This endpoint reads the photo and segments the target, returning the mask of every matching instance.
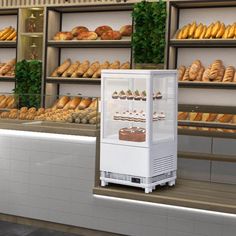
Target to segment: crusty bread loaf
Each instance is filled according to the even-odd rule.
[[[95,40],[99,37],[98,36],[95,32],[91,31],[87,31],[89,32],[81,32],[77,37],[78,40]]]
[[[197,30],[197,25],[195,21],[191,24],[188,34],[189,39],[190,38],[193,38],[196,28]]]
[[[132,34],[132,25],[124,25],[126,26],[122,26],[119,31],[120,31],[121,35],[124,36],[131,36]]]
[[[109,69],[119,69],[120,67],[120,61],[116,60],[118,61],[114,61],[110,66]]]
[[[84,78],[88,78],[92,77],[95,72],[99,69],[100,65],[101,64],[97,61],[93,62],[95,63],[92,63],[88,70],[85,72],[83,76]]]
[[[205,70],[205,67],[202,66],[199,71],[196,78],[196,81],[202,81],[203,74]]]
[[[218,122],[224,123],[228,123],[232,121],[233,117],[233,115],[229,114],[223,114],[222,116],[218,118]]]
[[[71,76],[78,68],[80,64],[79,60],[78,62],[77,60],[76,62],[71,64],[67,70],[62,74],[62,77],[71,77]]]
[[[100,26],[95,29],[96,34],[99,36],[100,36],[104,33],[110,30],[112,31],[113,30],[110,26],[104,25],[102,26]]]
[[[130,69],[130,62],[128,61],[124,63],[120,66],[120,69]]]
[[[234,38],[235,34],[236,27],[236,23],[235,23],[232,25],[231,26],[229,30],[229,34],[228,32],[227,38]]]
[[[89,107],[90,103],[91,105],[92,99],[90,98],[83,98],[79,105],[78,104],[78,109],[82,110],[88,107]]]
[[[204,39],[207,31],[207,26],[205,25],[204,24],[202,32],[199,38],[200,39]]]
[[[57,104],[57,108],[59,109],[62,109],[70,100],[71,99],[67,96],[62,96],[59,100]]]
[[[80,33],[84,32],[88,32],[89,30],[87,27],[83,26],[76,26],[78,27],[74,27],[71,32],[73,36],[73,37],[77,37]]]
[[[217,82],[222,82],[224,75],[225,71],[225,67],[222,65],[221,67],[218,75],[214,81]]]
[[[209,75],[209,79],[212,81],[214,81],[217,77],[220,72],[221,68],[223,64],[221,60],[215,60],[211,66],[211,69]]]
[[[111,64],[107,61],[104,62],[104,63],[100,65],[99,69],[93,74],[92,78],[100,78],[101,76],[101,70],[104,69],[108,69],[110,65]]]
[[[75,78],[79,78],[79,77],[83,76],[84,73],[88,70],[90,63],[88,60],[86,60],[82,62],[79,66],[77,70],[73,73],[71,77]]]
[[[234,78],[235,70],[236,69],[232,66],[228,66],[225,71],[224,77],[223,78],[223,82],[232,82]]]
[[[71,32],[58,32],[58,34],[57,32],[53,38],[53,40],[59,41],[57,40],[72,40],[73,38],[73,36]]]
[[[70,104],[69,109],[75,109],[80,103],[82,99],[79,97],[75,97],[72,99],[71,100]]]
[[[62,64],[62,65],[59,66],[56,72],[57,74],[57,76],[61,76],[70,66],[71,64],[71,60],[70,59],[66,59]]]
[[[120,32],[119,31],[115,31],[109,30],[111,31],[104,32],[101,36],[101,40],[120,40],[121,38],[122,37]]]
[[[223,39],[227,39],[228,37],[231,26],[232,25],[228,25],[226,28],[224,33],[222,37]]]
[[[202,23],[200,23],[197,27],[194,34],[194,39],[199,39],[199,38],[201,35],[203,31],[204,27]]]
[[[218,20],[214,25],[212,29],[211,36],[213,38],[215,38],[219,30],[220,30],[221,24]]]
[[[207,119],[206,118],[206,122],[213,122],[217,119],[218,115],[217,113],[210,113]]]
[[[224,36],[225,28],[225,24],[223,23],[222,22],[219,30],[216,35],[216,38],[222,38],[223,34]]]
[[[189,113],[187,112],[178,112],[178,120],[187,120],[189,115]]]
[[[211,66],[209,66],[204,72],[202,77],[202,81],[207,82],[211,81],[209,80],[209,76],[211,68]]]
[[[189,24],[187,25],[183,28],[182,36],[181,34],[181,39],[187,39],[188,38],[189,32],[191,25]]]
[[[236,84],[236,73],[235,71],[233,82],[235,82]]]
[[[190,121],[201,121],[202,119],[202,117],[203,113],[197,112],[190,112],[189,117]]]
[[[193,81],[196,80],[198,73],[202,66],[200,60],[195,60],[190,67],[189,72],[189,80]]]
[[[186,68],[186,69],[182,80],[185,81],[189,81],[189,73],[190,67]]]
[[[7,105],[7,101],[9,98],[9,96],[6,96],[0,103],[0,108],[5,108]]]
[[[180,82],[183,78],[186,68],[185,66],[181,65],[178,69],[178,79]]]
[[[211,36],[214,25],[214,23],[213,23],[209,25],[206,31],[206,33],[204,37],[205,39],[209,39]]]

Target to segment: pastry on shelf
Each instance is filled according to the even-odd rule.
[[[82,62],[77,69],[72,75],[71,77],[74,78],[78,78],[82,76],[83,76],[83,75],[89,68],[90,62],[87,60],[86,60]]]
[[[74,38],[75,37],[76,37],[83,32],[88,32],[89,30],[87,27],[83,26],[77,26],[73,28],[71,32]]]
[[[80,32],[82,33],[78,34],[77,39],[80,40],[96,40],[98,37],[97,33],[96,33],[92,31],[87,31],[89,32]]]
[[[62,40],[72,40],[73,38],[73,36],[71,32],[58,32],[58,34],[57,32],[53,38],[53,40],[59,41]]]
[[[114,62],[110,65],[109,69],[119,69],[120,67],[120,60],[119,62],[118,60]]]
[[[56,108],[57,106],[57,109],[61,109],[65,107],[64,106],[70,101],[70,98],[67,96],[63,96],[58,100],[57,104]]]
[[[80,64],[79,60],[78,62],[77,60],[76,62],[71,64],[67,70],[62,74],[62,77],[71,77],[73,73],[77,70]]]
[[[159,116],[157,112],[153,112],[153,121],[158,121],[159,120]]]
[[[122,37],[120,32],[118,31],[113,31],[112,30],[104,32],[101,36],[101,40],[120,40]]]
[[[159,90],[156,94],[155,98],[158,99],[162,99],[163,96],[162,95],[160,91]]]
[[[120,90],[118,97],[123,100],[127,98],[126,93],[122,90],[121,92]]]
[[[181,81],[182,80],[186,70],[186,67],[182,65],[178,68],[178,81]]]
[[[69,68],[71,64],[71,60],[70,59],[66,59],[59,67],[55,69],[51,75],[52,77],[56,77],[60,76]]]
[[[126,92],[126,96],[128,100],[133,100],[134,98],[133,94],[131,90],[127,90]]]
[[[114,116],[113,117],[114,120],[121,120],[121,116],[120,112],[116,112]]]
[[[186,68],[184,75],[182,79],[182,81],[189,81],[189,73],[190,67]]]
[[[146,132],[145,128],[135,127],[131,127],[129,128],[123,128],[119,130],[119,139],[125,141],[141,142],[145,142],[146,138]]]
[[[101,64],[97,61],[95,61],[95,62],[91,64],[88,70],[84,73],[83,78],[88,78],[92,77],[95,72],[99,69],[100,65]]]
[[[128,62],[123,63],[120,67],[120,69],[130,69],[130,62],[126,61]]]
[[[92,99],[90,98],[83,98],[79,104],[78,107],[78,109],[82,110],[88,107],[90,107],[88,106],[92,103]]]
[[[112,98],[114,99],[118,99],[119,97],[119,95],[117,91],[115,91],[114,93],[113,91]]]
[[[100,78],[101,76],[101,70],[104,69],[108,69],[110,65],[111,64],[107,61],[106,61],[102,64],[101,64],[97,71],[93,74],[92,78]]]
[[[122,36],[126,36],[130,37],[132,34],[132,25],[125,25],[121,27],[119,31],[120,31],[121,35]]]
[[[141,100],[146,101],[147,97],[146,91],[145,90],[141,92]]]
[[[165,120],[166,116],[165,116],[164,112],[160,112],[158,115],[158,120]]]
[[[100,26],[95,29],[96,34],[100,37],[102,34],[108,31],[112,31],[113,30],[110,26],[104,25],[102,26]]]
[[[136,90],[133,95],[134,95],[134,100],[141,100],[141,96],[138,90]]]

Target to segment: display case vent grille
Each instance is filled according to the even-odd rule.
[[[167,156],[160,158],[158,158],[154,159],[153,164],[153,168],[154,174],[163,173],[167,173],[165,172],[170,171],[174,169],[174,156],[172,155],[168,156]]]
[[[6,7],[4,8],[15,7],[22,7],[41,6],[46,6],[44,5],[51,6],[49,5],[53,6],[55,5],[57,6],[64,5],[62,6],[71,5],[90,4],[96,4],[109,3],[113,3],[128,2],[125,0],[0,0],[0,7]]]

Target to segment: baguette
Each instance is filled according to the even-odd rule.
[[[213,122],[217,119],[218,115],[219,114],[214,113],[210,113],[207,119],[206,118],[206,122]]]
[[[188,37],[190,38],[193,38],[196,28],[197,30],[197,25],[195,21],[191,24],[191,28],[190,26]]]
[[[184,75],[182,80],[185,81],[189,81],[189,73],[190,67],[188,67],[185,71]]]
[[[130,62],[126,61],[128,62],[123,63],[120,67],[120,69],[130,69]]]
[[[0,108],[5,108],[7,104],[7,100],[10,98],[7,96],[0,102]]]
[[[221,27],[221,24],[218,20],[214,25],[212,29],[211,36],[213,38],[215,38],[217,34]]]
[[[202,119],[203,113],[195,112],[190,112],[189,118],[190,116],[190,121],[201,121]]]
[[[189,24],[186,26],[185,27],[183,30],[182,34],[181,39],[187,39],[189,34],[189,32],[191,25]]]
[[[182,39],[183,28],[181,29],[177,32],[176,39]]]
[[[90,61],[86,60],[84,62],[80,64],[77,70],[73,73],[71,77],[76,78],[83,76],[83,75],[89,68],[90,63],[88,62]]]
[[[70,104],[69,109],[75,109],[80,103],[82,99],[79,97],[75,97],[71,100]]]
[[[92,63],[89,69],[84,73],[83,78],[88,78],[92,77],[95,72],[99,69],[100,65],[101,64],[97,61],[93,63]]]
[[[120,67],[120,61],[116,60],[118,61],[116,61],[110,65],[109,69],[119,69]]]
[[[231,26],[229,30],[229,34],[228,32],[227,38],[234,38],[235,34],[236,27],[236,23],[235,23],[232,25]]]
[[[97,109],[98,103],[98,99],[94,99],[90,105],[89,108],[92,108]]]
[[[216,35],[216,38],[222,38],[223,34],[224,36],[225,28],[225,24],[223,23],[222,22],[219,30]]]
[[[178,68],[178,81],[181,81],[183,78],[184,74],[186,70],[186,67],[182,65]]]
[[[227,39],[228,37],[231,26],[232,25],[228,25],[226,28],[224,33],[222,37],[223,39]]]
[[[200,23],[198,27],[197,27],[195,32],[194,35],[194,39],[198,39],[201,35],[203,31],[204,27],[202,23]]]
[[[93,74],[92,78],[100,78],[101,76],[101,70],[104,69],[108,69],[110,65],[111,64],[107,61],[104,62],[104,63],[100,65],[99,69]]]
[[[16,31],[15,30],[5,39],[8,41],[13,40],[14,37],[16,37]]]
[[[89,107],[90,103],[91,105],[92,99],[90,98],[83,98],[79,105],[78,106],[79,109],[82,110],[88,107]]]
[[[62,77],[71,77],[74,72],[78,69],[80,63],[81,62],[77,61],[76,62],[71,64],[67,70],[62,74]]]
[[[207,31],[207,27],[205,24],[203,27],[203,30],[199,38],[200,39],[204,39],[205,36]]]
[[[212,30],[214,26],[214,23],[213,23],[209,25],[206,31],[206,33],[204,37],[205,39],[209,39],[211,36]]]
[[[178,120],[187,120],[189,115],[189,113],[187,112],[178,112]]]
[[[58,102],[56,107],[58,108],[56,109],[60,109],[64,108],[64,107],[70,100],[70,98],[68,96],[64,96],[60,98]]]
[[[71,64],[71,60],[70,59],[66,59],[63,63],[63,64],[58,67],[57,72],[57,76],[61,76],[70,66]]]
[[[233,115],[229,114],[223,114],[223,115],[219,117],[217,121],[223,123],[228,123],[232,121],[233,117]]]

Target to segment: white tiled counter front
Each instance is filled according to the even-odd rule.
[[[134,202],[123,201],[95,198],[92,193],[94,183],[96,139],[92,137],[71,136],[17,131],[0,130],[0,212],[3,213],[43,220],[89,228],[136,236],[235,236],[236,228],[236,218],[224,215],[219,215],[188,210],[179,208]]]

